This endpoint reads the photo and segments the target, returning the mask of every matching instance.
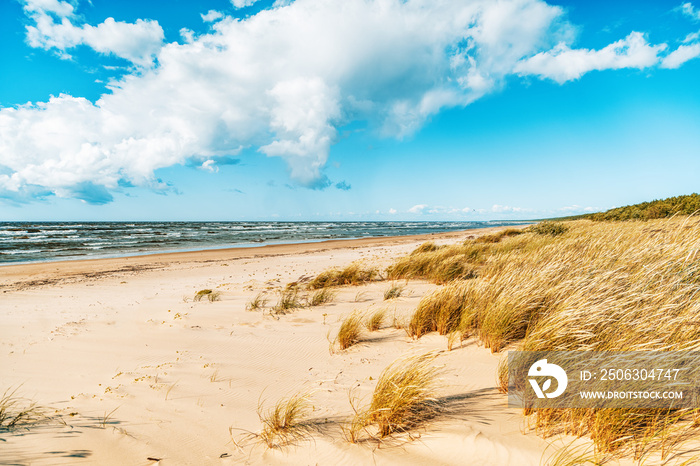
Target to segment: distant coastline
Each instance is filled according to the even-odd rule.
[[[126,257],[157,254],[257,247],[269,245],[312,243],[324,241],[423,235],[427,234],[526,224],[531,222],[521,221],[421,222],[409,221],[405,222],[0,222],[0,265]]]

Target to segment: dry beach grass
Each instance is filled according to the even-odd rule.
[[[585,220],[537,225],[522,234],[502,237],[498,242],[471,241],[442,248],[422,247],[391,265],[391,274],[422,276],[440,283],[444,281],[444,269],[474,269],[475,278],[454,280],[421,301],[409,324],[409,332],[417,338],[435,330],[444,335],[458,330],[463,338],[474,336],[495,353],[509,347],[532,351],[557,350],[590,351],[687,351],[700,349],[700,302],[697,298],[700,290],[700,218],[683,217],[644,222],[596,223]],[[536,430],[544,436],[562,432],[591,436],[599,452],[628,451],[638,456],[657,443],[652,440],[669,433],[671,424],[677,439],[696,430],[697,410],[572,410],[543,410],[532,413]]]
[[[680,465],[697,446],[694,411],[582,410],[523,412],[505,407],[506,369],[501,357],[506,349],[695,350],[700,344],[700,307],[697,303],[700,227],[698,219],[686,217],[633,223],[597,223],[583,219],[525,229],[500,229],[430,237],[333,246],[314,244],[252,250],[185,256],[151,267],[144,258],[133,259],[150,268],[63,281],[61,267],[90,269],[89,264],[59,264],[41,272],[41,284],[29,286],[39,266],[13,266],[0,280],[3,290],[3,350],[0,359],[9,386],[24,383],[23,391],[68,423],[34,430],[32,435],[3,434],[3,456],[17,463],[60,463],[57,452],[66,452],[74,463],[136,464],[149,457],[161,458],[161,464],[310,464],[343,461],[349,464],[417,464],[428,459],[439,464],[463,464],[466,452],[475,464],[576,464],[576,458],[625,464],[663,464],[681,450]],[[231,443],[229,429],[254,433],[257,448]],[[444,399],[463,399],[466,407],[453,417],[441,416]],[[204,304],[191,302],[197,290],[218,291],[220,299]],[[129,258],[96,263],[91,267],[122,271]],[[549,444],[562,440],[582,449],[549,454]],[[398,299],[383,300],[392,286],[382,275],[406,288]],[[101,429],[79,429],[78,418],[98,424],[112,413]],[[302,387],[300,395],[288,396],[289,386]],[[262,392],[272,402],[263,409],[259,401]],[[407,440],[400,448],[390,448],[396,438]],[[330,353],[326,338],[336,341]]]

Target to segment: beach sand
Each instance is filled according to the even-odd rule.
[[[447,352],[447,338],[435,333],[414,341],[402,330],[388,327],[368,334],[362,342],[342,352],[328,350],[342,318],[352,312],[386,308],[391,318],[403,319],[415,309],[421,297],[438,287],[425,281],[408,281],[401,297],[385,302],[382,294],[392,283],[385,281],[339,288],[334,302],[274,317],[260,311],[246,311],[246,304],[263,290],[269,294],[268,307],[277,301],[276,291],[290,282],[311,277],[330,267],[343,267],[358,259],[381,269],[426,240],[447,243],[495,230],[488,229],[409,237],[380,238],[79,261],[0,266],[0,343],[1,391],[8,388],[48,409],[54,420],[28,430],[0,433],[0,464],[165,464],[453,464],[536,465],[553,452],[552,439],[542,439],[530,431],[520,409],[507,408],[507,398],[496,390],[497,365],[503,354],[494,354],[469,340]],[[377,378],[385,367],[402,356],[441,350],[435,362],[445,367],[440,396],[461,400],[455,412],[384,444],[368,443],[352,444],[344,439],[340,423],[352,414],[348,391],[368,403]],[[262,427],[256,411],[300,390],[312,392],[313,418],[330,420],[310,440],[279,450],[243,442],[246,432],[258,432]],[[221,301],[192,301],[196,291],[206,288],[221,291]]]

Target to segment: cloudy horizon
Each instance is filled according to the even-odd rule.
[[[271,2],[250,0],[187,2],[170,10],[165,3],[63,1],[59,0],[12,0],[1,7],[6,74],[0,87],[0,220],[339,219],[473,220],[570,215],[695,191],[700,170],[700,93],[696,84],[700,69],[700,10],[691,3],[620,4],[609,8],[582,2],[546,2],[538,0],[469,1],[305,0]]]

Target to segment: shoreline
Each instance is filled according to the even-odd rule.
[[[402,327],[423,298],[439,287],[425,280],[401,280],[401,294],[387,301],[385,293],[393,284],[383,280],[334,288],[331,301],[310,305],[311,292],[302,291],[304,303],[290,311],[272,312],[288,283],[307,280],[330,268],[361,262],[381,270],[428,239],[442,245],[510,227],[496,227],[434,234],[372,238],[94,260],[16,265],[1,269],[0,366],[4,368],[2,390],[18,388],[17,396],[51,413],[53,421],[37,425],[28,436],[24,430],[2,435],[4,460],[18,464],[182,464],[227,465],[247,463],[254,465],[335,463],[360,464],[425,464],[425,457],[446,465],[464,464],[463,444],[478,464],[538,465],[549,443],[533,433],[521,432],[521,413],[508,407],[495,385],[500,357],[471,339],[447,352],[448,338],[436,334],[415,340]],[[435,352],[450,374],[437,394],[446,400],[469,400],[469,415],[442,418],[419,430],[420,443],[399,435],[403,448],[374,449],[345,441],[340,431],[354,411],[347,394],[351,391],[367,401],[382,371],[398,359]],[[246,444],[244,432],[260,432],[259,410],[300,391],[313,395],[313,407],[309,417],[330,420],[325,431],[294,449],[270,450]],[[344,319],[353,313],[370,314],[384,308],[387,317],[380,329],[363,331],[361,342],[345,350],[329,347],[329,338],[337,334]],[[217,290],[217,300],[193,300],[201,289]],[[249,303],[262,298],[261,308],[250,310]]]
[[[189,264],[201,264],[294,254],[307,254],[332,250],[382,246],[422,241],[455,239],[481,235],[507,228],[525,228],[531,224],[499,226],[414,235],[389,236],[340,239],[250,246],[149,253],[113,257],[0,264],[0,290],[7,291],[54,284],[71,279],[94,278],[120,273],[137,272]]]

